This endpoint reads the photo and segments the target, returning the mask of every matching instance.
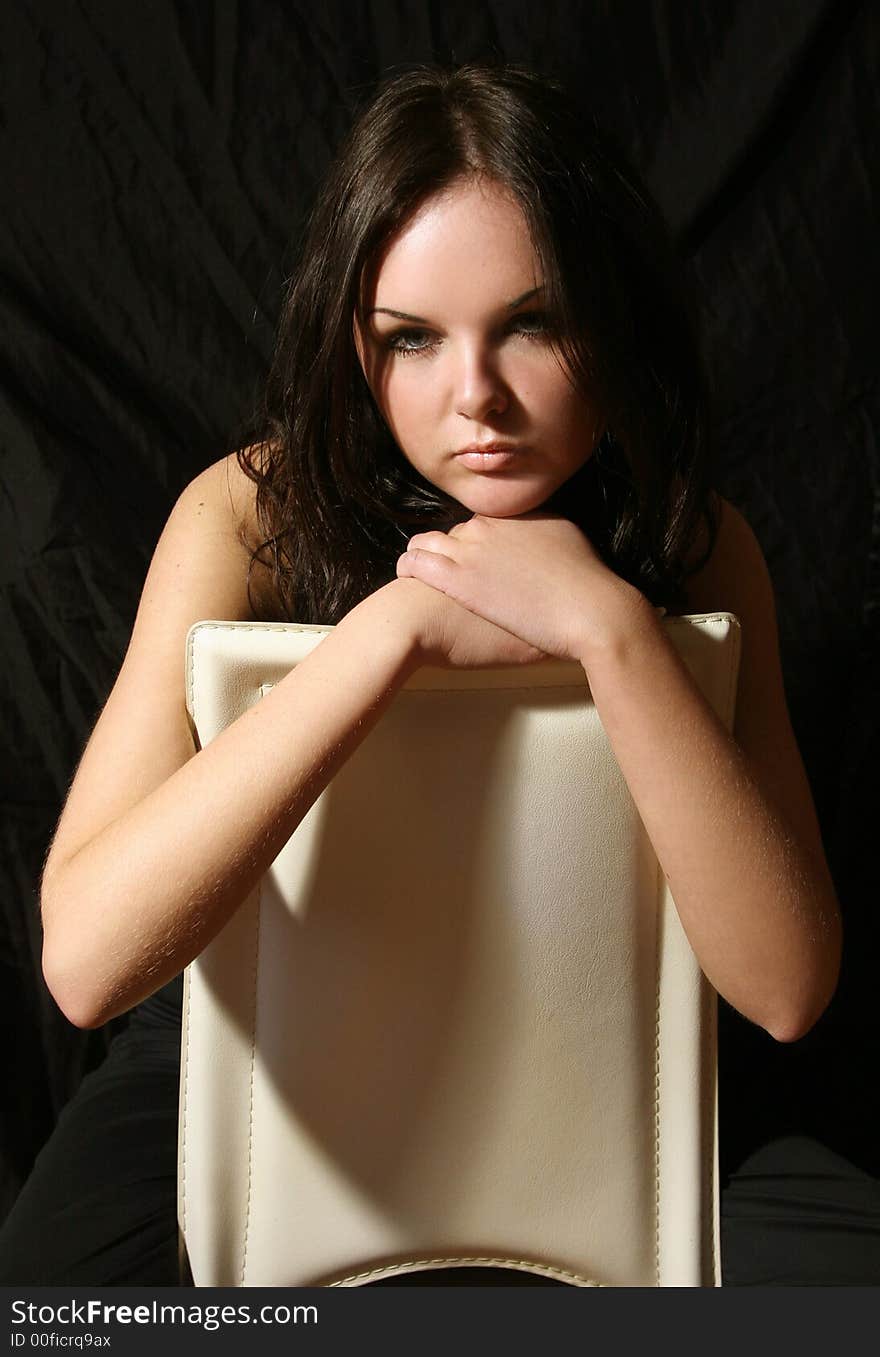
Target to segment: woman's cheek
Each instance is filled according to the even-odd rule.
[[[386,399],[389,406],[392,410],[405,411],[412,402],[413,384],[412,380],[402,369],[402,361],[398,359],[389,374],[386,389]]]
[[[389,407],[394,421],[403,439],[418,437],[420,430],[428,421],[433,409],[432,386],[422,375],[415,373],[411,375],[404,374],[395,379],[389,391]],[[411,360],[415,366],[418,360]]]

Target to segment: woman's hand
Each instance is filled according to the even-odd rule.
[[[462,607],[525,641],[544,654],[582,662],[589,649],[619,629],[621,607],[644,605],[644,597],[603,563],[585,535],[566,518],[536,512],[505,519],[477,515],[446,533],[438,531],[419,534],[410,539],[408,550],[397,562],[397,576],[417,579],[459,603]]]
[[[370,611],[373,627],[390,627],[403,632],[411,648],[411,661],[414,666],[431,665],[443,668],[476,668],[521,665],[547,658],[539,649],[468,610],[452,599],[416,580],[399,578],[380,588],[360,603],[349,616]]]

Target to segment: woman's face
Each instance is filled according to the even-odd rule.
[[[589,458],[602,432],[596,408],[575,389],[559,358],[544,310],[541,271],[521,209],[505,190],[490,181],[466,180],[429,199],[393,239],[380,260],[371,294],[364,299],[364,330],[356,329],[357,345],[367,380],[384,418],[401,451],[421,475],[475,513],[501,518],[536,509]]]

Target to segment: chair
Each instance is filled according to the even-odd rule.
[[[416,1272],[462,1267],[503,1268],[582,1286],[698,1286],[719,1284],[715,1029],[715,999],[687,943],[664,879],[577,664],[547,660],[525,668],[417,671],[311,809],[257,889],[187,971],[184,994],[178,1216],[196,1286],[355,1286]],[[204,622],[191,629],[187,644],[188,701],[200,742],[206,744],[320,642],[327,627]],[[737,619],[721,614],[663,620],[669,636],[722,720],[732,725],[739,644]]]

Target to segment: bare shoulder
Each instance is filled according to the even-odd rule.
[[[210,521],[217,530],[248,543],[253,542],[256,534],[256,485],[241,468],[237,453],[231,453],[210,464],[185,487],[178,499],[175,509],[183,515]]]
[[[262,541],[257,512],[255,483],[241,467],[237,453],[231,453],[208,466],[186,486],[175,505],[163,536],[184,539],[194,532],[214,544],[209,556],[215,569],[219,559],[225,568],[219,573],[224,583],[224,597],[218,597],[219,615],[228,620],[250,619],[268,607],[271,613],[274,594],[270,573],[255,554]]]
[[[186,708],[184,659],[186,638],[191,625],[202,620],[245,621],[254,618],[249,571],[256,525],[255,488],[232,455],[209,466],[186,486],[172,509],[156,547],[144,585],[129,646],[116,681],[86,747],[67,800],[46,865],[44,879],[98,833],[158,787],[196,752]]]

